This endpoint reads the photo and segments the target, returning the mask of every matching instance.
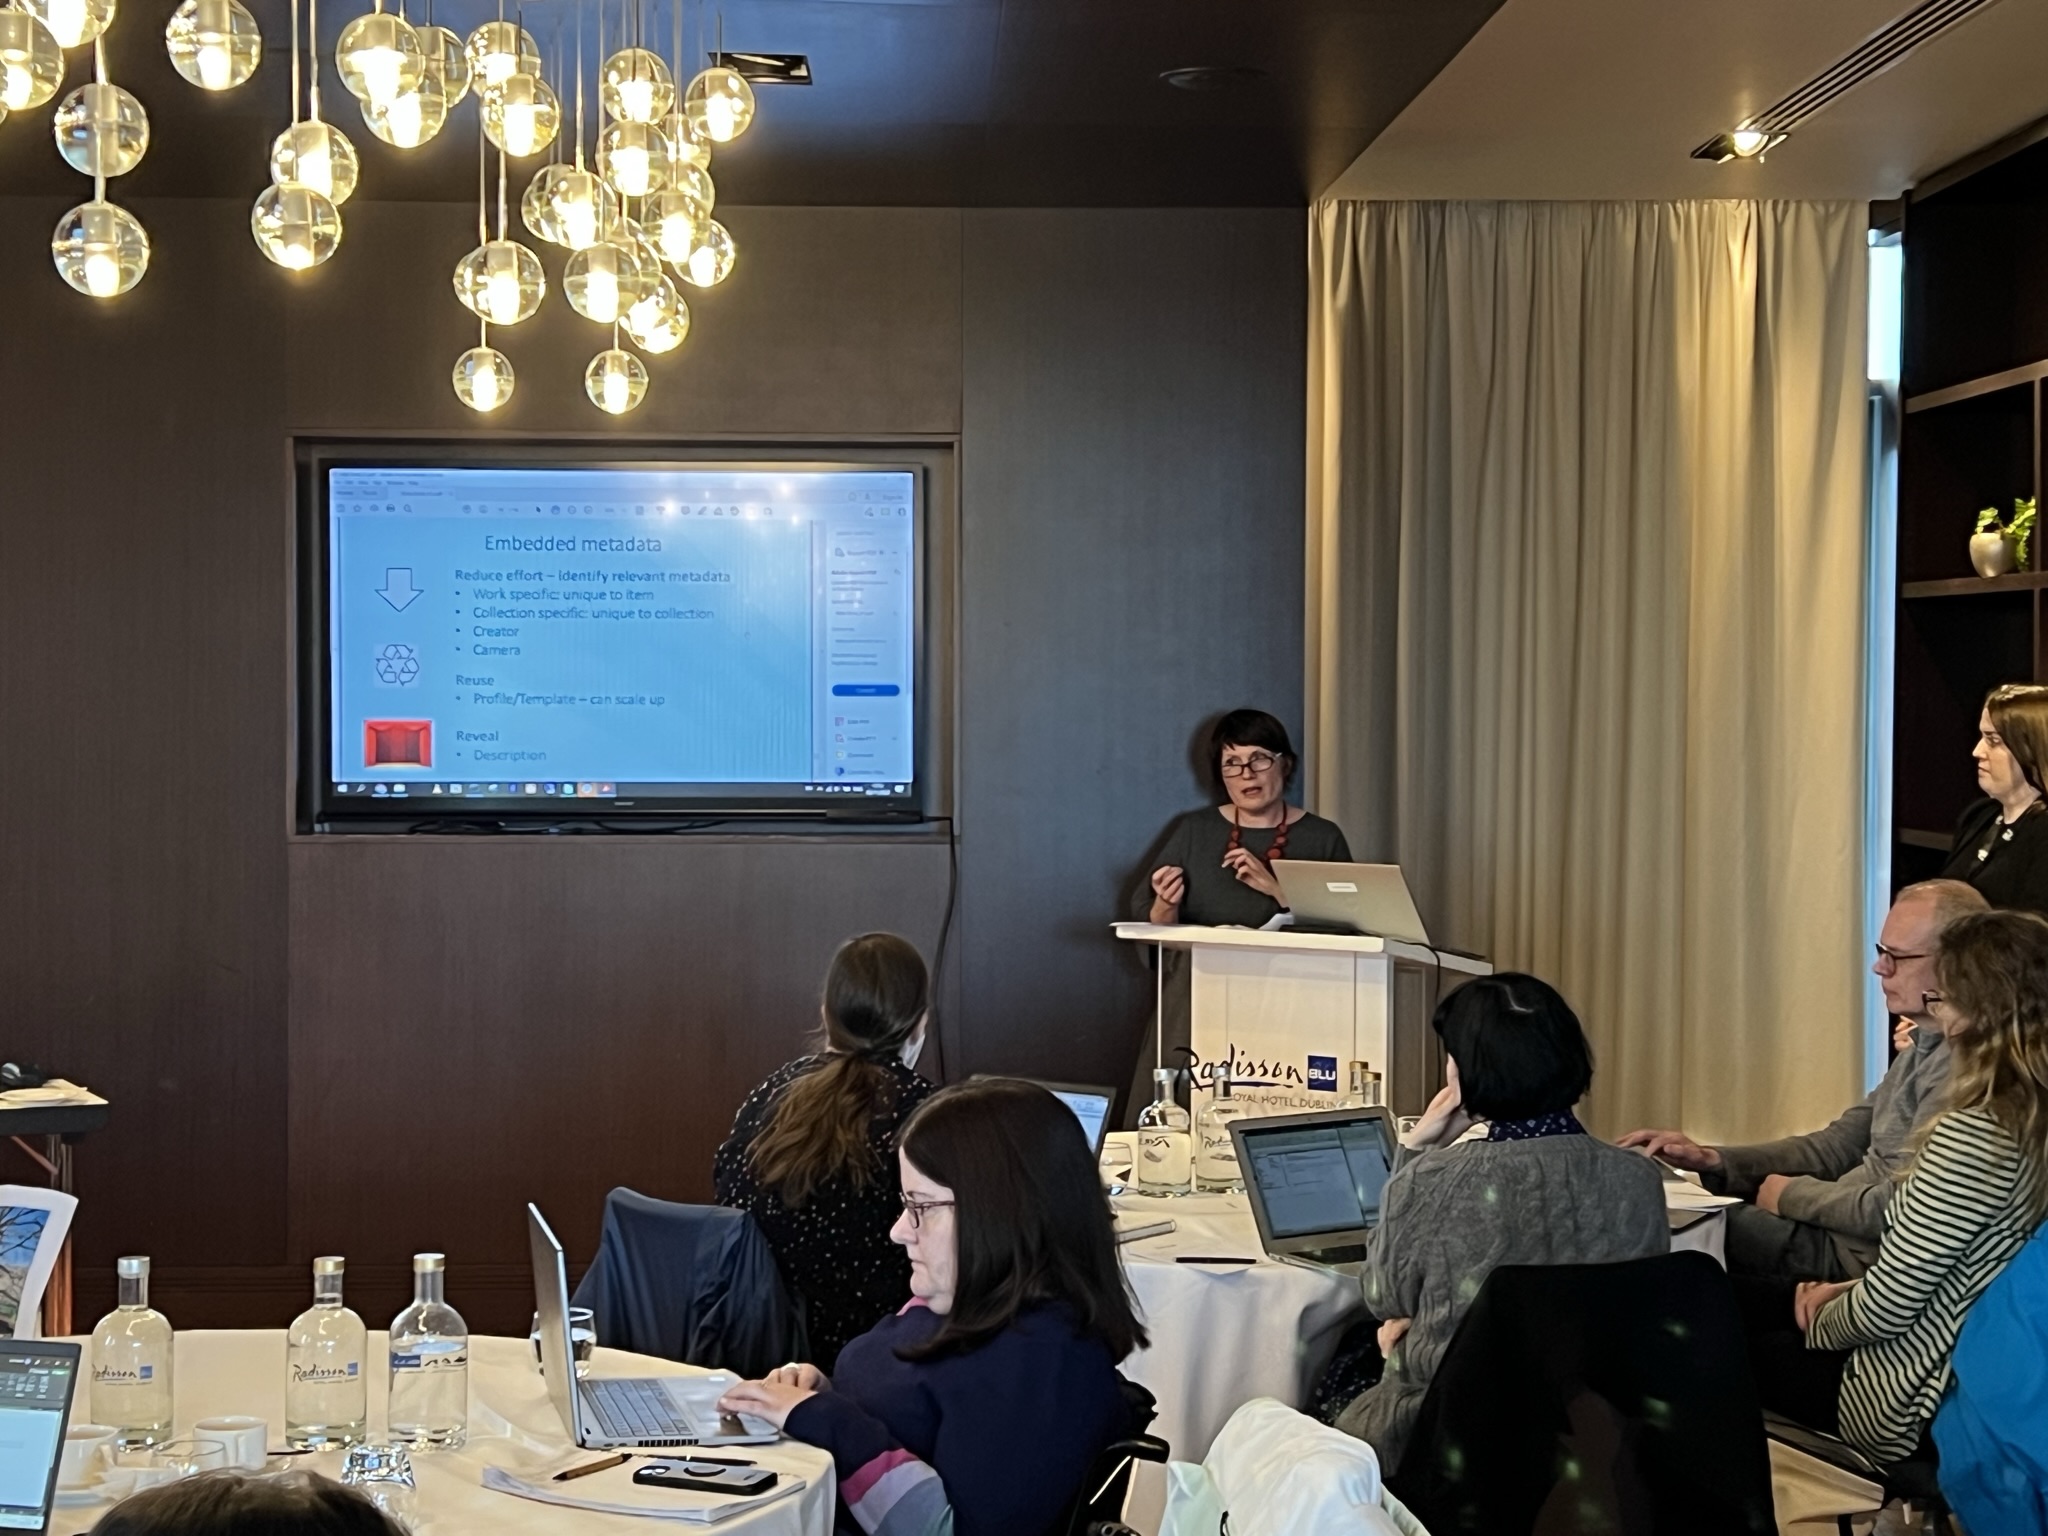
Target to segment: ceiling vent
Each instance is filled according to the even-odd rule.
[[[710,54],[712,64],[730,68],[754,85],[812,85],[813,79],[808,57],[802,54],[777,54],[723,51]]]
[[[1927,42],[1984,9],[1997,0],[1927,0],[1783,98],[1740,123],[1738,132],[1763,135],[1766,145],[1774,143],[1858,85],[1892,67]],[[1729,134],[1719,134],[1691,151],[1694,158],[1721,160],[1729,157]]]

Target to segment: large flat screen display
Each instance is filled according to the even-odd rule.
[[[803,811],[879,819],[917,814],[921,497],[916,469],[859,465],[438,465],[321,462],[316,468],[324,520],[324,726],[320,817],[565,819]]]

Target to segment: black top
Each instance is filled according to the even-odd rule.
[[[899,1309],[909,1298],[910,1263],[904,1250],[890,1241],[887,1232],[903,1212],[895,1139],[902,1122],[934,1090],[931,1084],[897,1060],[882,1063],[890,1088],[869,1123],[868,1146],[875,1160],[873,1177],[863,1189],[845,1172],[813,1188],[804,1205],[793,1208],[757,1183],[748,1154],[776,1101],[792,1082],[823,1066],[830,1057],[816,1054],[782,1066],[748,1095],[714,1161],[714,1184],[718,1203],[752,1212],[774,1251],[785,1282],[805,1299],[812,1361],[829,1374],[841,1347]]]
[[[2002,808],[1999,801],[1987,797],[1970,805],[1959,818],[1949,859],[1940,873],[1942,878],[1962,880],[1976,888],[1993,907],[2032,911],[2048,916],[2048,803],[2038,800],[2009,827],[2001,826]]]
[[[1137,896],[1137,917],[1148,919],[1153,899],[1150,877],[1153,870],[1168,865],[1184,868],[1186,884],[1180,907],[1180,921],[1187,924],[1261,927],[1281,910],[1280,903],[1242,883],[1222,862],[1233,830],[1230,819],[1213,806],[1181,815],[1171,826],[1151,867],[1143,872]],[[1352,862],[1344,834],[1334,823],[1308,812],[1288,826],[1288,840],[1282,858],[1318,862]],[[1278,828],[1242,828],[1240,844],[1264,860],[1277,835]]]

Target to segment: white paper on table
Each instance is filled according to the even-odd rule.
[[[1744,1203],[1739,1197],[1715,1193],[1689,1181],[1665,1180],[1663,1187],[1667,1208],[1677,1210],[1709,1210],[1730,1207]]]
[[[633,1483],[633,1461],[567,1482],[554,1482],[554,1473],[591,1461],[597,1453],[580,1449],[525,1468],[486,1466],[480,1481],[487,1488],[535,1501],[591,1511],[702,1524],[715,1523],[757,1509],[804,1488],[808,1480],[782,1472],[775,1487],[764,1494],[743,1496],[651,1487]],[[688,1453],[678,1450],[671,1459],[686,1459]]]

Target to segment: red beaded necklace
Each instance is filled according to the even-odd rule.
[[[1264,858],[1264,862],[1269,866],[1274,862],[1284,857],[1289,831],[1286,808],[1283,803],[1282,818],[1272,844]],[[1235,850],[1242,846],[1242,829],[1239,820],[1239,809],[1233,801],[1231,816],[1232,828],[1226,852]]]

